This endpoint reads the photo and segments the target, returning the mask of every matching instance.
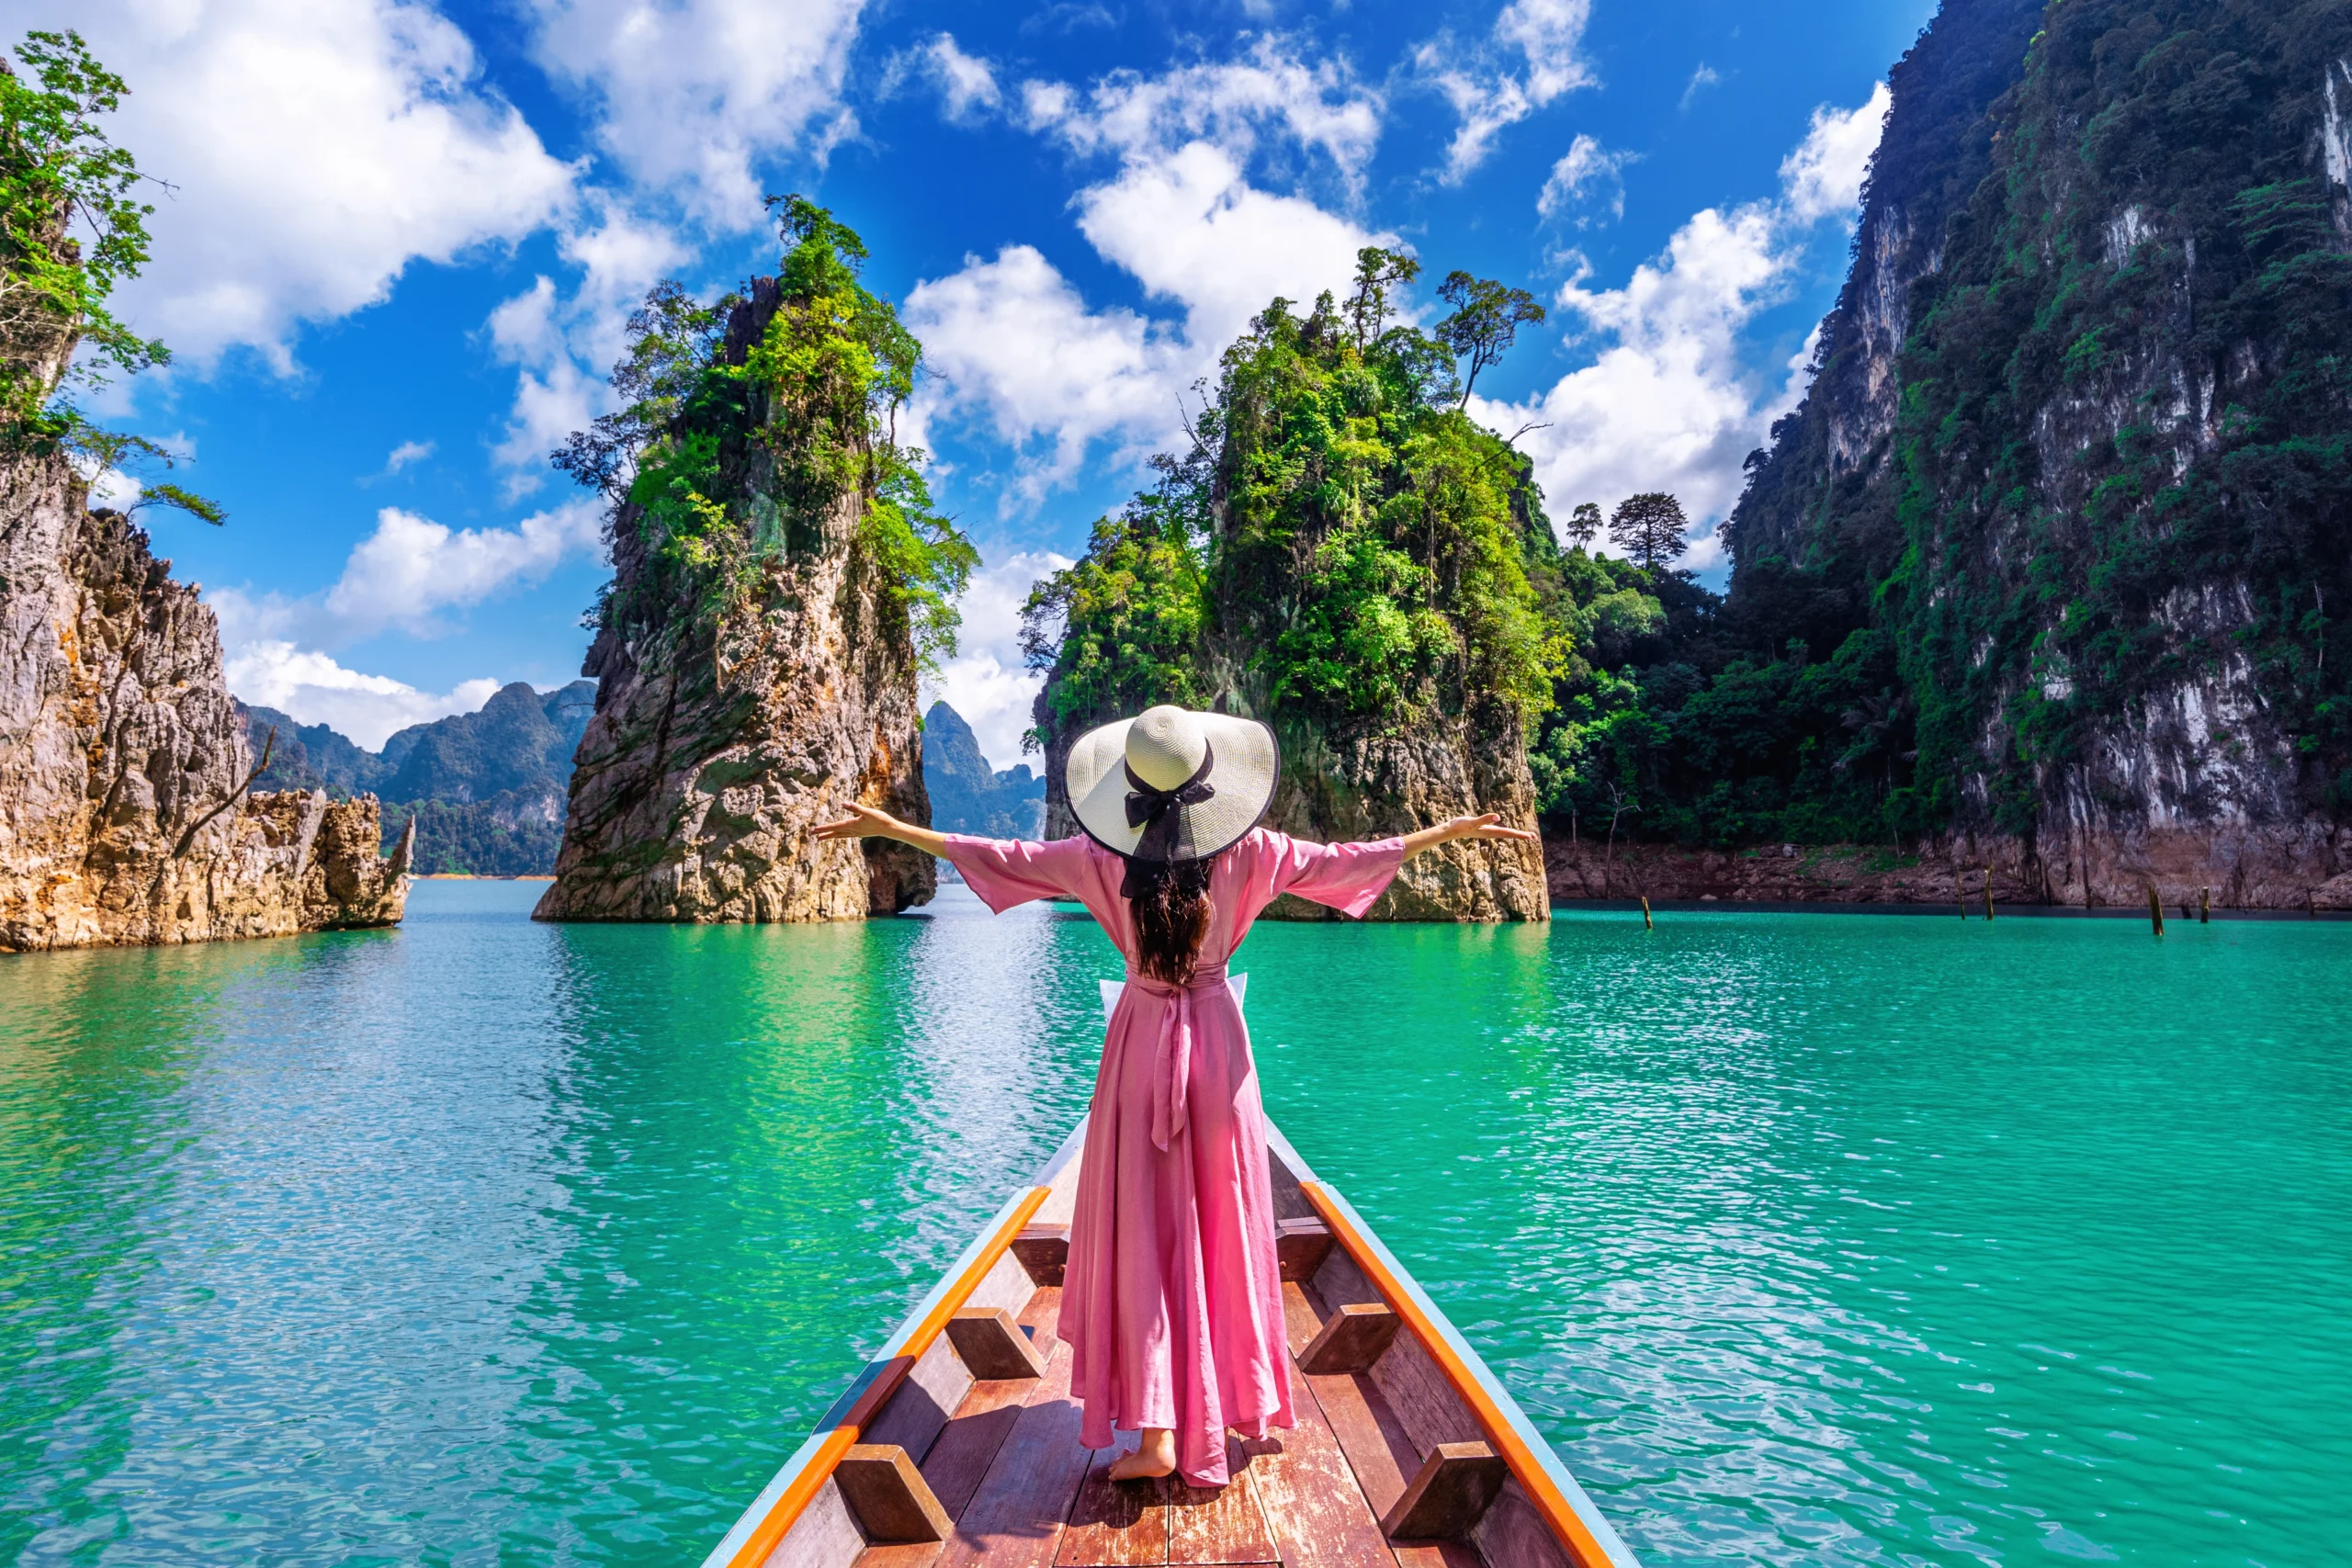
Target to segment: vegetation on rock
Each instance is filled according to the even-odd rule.
[[[1041,717],[1056,731],[1160,701],[1210,702],[1229,673],[1250,688],[1253,707],[1268,717],[1393,733],[1432,713],[1496,704],[1523,723],[1544,710],[1566,650],[1545,614],[1558,558],[1524,458],[1462,412],[1452,344],[1460,340],[1475,369],[1492,363],[1520,319],[1510,290],[1467,279],[1462,309],[1428,333],[1396,320],[1396,292],[1419,271],[1410,257],[1367,247],[1349,299],[1323,296],[1304,317],[1276,299],[1227,352],[1187,457],[1159,459],[1159,482],[1096,526],[1085,558],[1038,585],[1024,612],[1030,663],[1051,673]],[[1227,649],[1242,649],[1238,671],[1212,671]]]
[[[815,545],[830,511],[854,493],[862,501],[856,548],[880,584],[892,624],[876,630],[909,639],[922,668],[953,650],[958,620],[955,604],[978,559],[970,542],[933,504],[922,471],[922,453],[895,442],[895,413],[910,394],[921,350],[890,305],[864,287],[858,273],[868,254],[860,237],[824,209],[798,197],[775,197],[785,250],[775,285],[781,299],[756,341],[729,353],[728,324],[743,294],[702,304],[673,280],[659,283],[629,321],[630,345],[611,377],[624,406],[571,436],[551,460],[614,502],[611,527],[633,530],[645,559],[622,601],[607,596],[594,612],[597,625],[663,623],[681,609],[707,623],[753,606],[767,561]]]
[[[127,85],[94,58],[79,33],[34,30],[15,49],[23,73],[0,59],[0,449],[16,452],[67,451],[99,471],[142,460],[169,469],[175,460],[168,449],[141,437],[94,425],[67,394],[72,389],[103,386],[109,369],[133,373],[169,361],[163,343],[141,337],[111,313],[106,303],[116,286],[136,276],[150,255],[144,220],[154,209],[133,198],[144,180],[129,151],[110,144],[99,118],[118,109]],[[159,502],[218,525],[224,518],[220,507],[172,482],[146,483],[133,507]],[[77,344],[93,351],[76,361]]]

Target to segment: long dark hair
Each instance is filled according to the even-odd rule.
[[[1138,969],[1144,976],[1170,985],[1188,985],[1193,977],[1198,953],[1207,933],[1213,908],[1207,892],[1213,857],[1174,863],[1130,860],[1122,890],[1128,896],[1136,935]]]

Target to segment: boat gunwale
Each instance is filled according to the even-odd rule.
[[[1639,1568],[1638,1561],[1483,1359],[1348,1201],[1311,1168],[1268,1115],[1264,1120],[1269,1148],[1284,1165],[1339,1246],[1427,1349],[1455,1395],[1480,1425],[1576,1568]],[[703,1568],[759,1568],[789,1534],[847,1450],[903,1384],[913,1367],[1051,1194],[1053,1182],[1081,1149],[1089,1118],[1082,1116],[1029,1185],[1011,1196],[849,1386],[704,1561]]]
[[[847,1450],[881,1410],[1031,1218],[1047,1201],[1053,1181],[1081,1147],[1087,1121],[1083,1116],[1029,1184],[1010,1196],[926,1295],[830,1407],[814,1431],[786,1461],[704,1561],[704,1568],[756,1568],[789,1533]]]

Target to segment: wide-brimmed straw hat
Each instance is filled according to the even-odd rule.
[[[1165,705],[1086,732],[1072,746],[1064,773],[1067,797],[1082,830],[1105,848],[1136,861],[1179,863],[1208,858],[1238,841],[1255,827],[1272,802],[1279,772],[1279,749],[1272,729],[1257,720]]]

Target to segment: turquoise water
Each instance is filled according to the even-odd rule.
[[[2130,921],[1715,913],[1568,916],[1547,929],[1261,927],[1242,953],[1268,1104],[1295,1144],[1362,1210],[1486,1355],[1646,1562],[2328,1563],[2347,1559],[2335,1496],[2352,1466],[2352,927],[2291,921],[2176,926],[2161,942]],[[546,928],[526,920],[536,886],[426,883],[403,930],[198,948],[0,958],[0,1562],[133,1563],[671,1562],[697,1560],[976,1225],[1059,1139],[1085,1099],[1112,952],[1087,920],[1037,908],[993,920],[956,888],[926,918],[820,929]]]

